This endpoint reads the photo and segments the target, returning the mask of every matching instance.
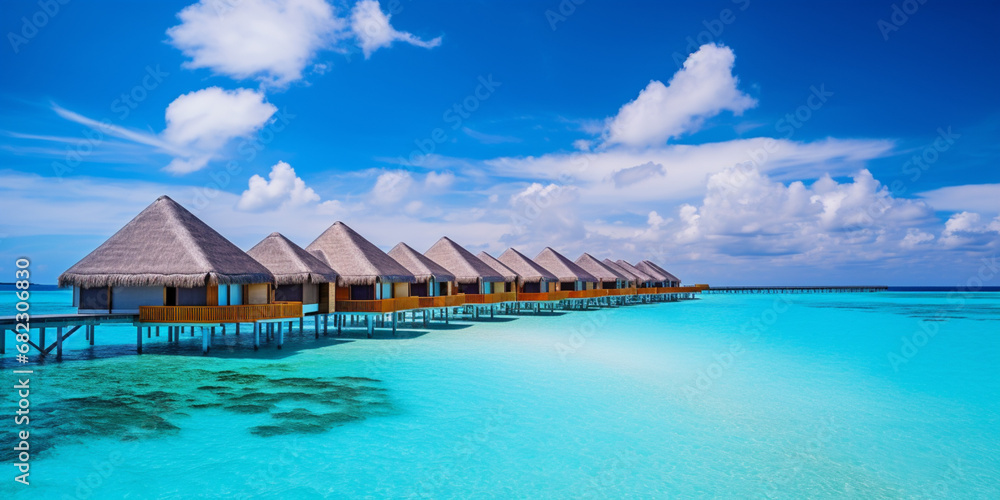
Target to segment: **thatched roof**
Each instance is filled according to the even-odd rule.
[[[578,265],[549,247],[545,247],[533,260],[552,274],[556,276],[559,281],[573,281],[592,282],[596,283],[598,279]]]
[[[659,281],[658,279],[641,270],[630,264],[626,261],[622,260],[619,260],[615,262],[617,265],[637,277],[636,281],[640,283],[643,282],[652,282]]]
[[[454,274],[458,283],[476,283],[480,279],[485,282],[504,282],[504,278],[489,266],[474,255],[447,237],[441,237],[424,255]]]
[[[75,285],[87,288],[113,286],[166,286],[187,288],[221,284],[270,283],[275,279],[266,268],[169,197],[161,196],[110,238],[59,277],[59,286]]]
[[[503,277],[505,282],[516,282],[521,283],[521,278],[516,272],[501,262],[491,255],[484,251],[482,251],[476,256]]]
[[[663,273],[653,267],[648,265],[645,261],[640,261],[636,263],[635,267],[641,271],[652,277],[654,281],[661,282],[666,282],[670,279]]]
[[[601,262],[613,270],[626,277],[627,280],[632,282],[643,281],[640,277],[634,274],[628,270],[624,268],[614,261],[606,258]]]
[[[455,281],[455,276],[432,260],[421,254],[406,244],[401,242],[388,252],[389,257],[390,256],[414,275],[418,283],[426,282],[432,277],[438,282],[446,282]]]
[[[628,277],[606,265],[599,260],[588,253],[584,253],[574,262],[579,266],[603,282],[612,282],[620,280],[625,281],[629,281]]]
[[[637,264],[638,269],[645,271],[647,269],[654,270],[658,273],[666,278],[666,281],[681,283],[681,280],[671,273],[667,271],[660,266],[653,262],[648,260],[643,260]]]
[[[313,283],[327,283],[336,282],[337,274],[330,266],[288,239],[279,233],[273,232],[246,253],[263,265],[273,274],[278,285]]]
[[[337,221],[305,249],[324,261],[339,274],[338,285],[369,285],[378,282],[415,282],[415,276],[387,254],[342,222]]]
[[[522,281],[528,283],[535,283],[544,280],[551,282],[555,282],[559,279],[553,274],[537,263],[522,254],[513,248],[509,248],[497,259],[502,263],[517,273]]]

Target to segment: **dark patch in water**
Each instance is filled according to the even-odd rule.
[[[127,442],[170,436],[180,431],[178,421],[209,409],[256,416],[260,424],[246,429],[250,434],[262,437],[285,435],[322,433],[338,426],[391,412],[393,407],[383,388],[375,386],[381,381],[364,377],[317,378],[289,376],[272,377],[251,368],[245,371],[194,369],[185,366],[187,359],[160,359],[153,363],[144,362],[96,361],[92,363],[57,365],[45,369],[50,389],[39,394],[63,392],[74,396],[59,399],[31,401],[43,410],[31,415],[32,457],[41,457],[55,445],[77,443],[94,438],[114,438]],[[0,461],[13,461],[16,457],[11,446],[0,448]],[[0,435],[4,442],[15,442],[11,426],[5,426]],[[268,366],[270,372],[295,372],[287,366]]]

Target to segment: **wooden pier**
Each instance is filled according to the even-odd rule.
[[[717,294],[775,294],[798,293],[866,293],[883,292],[888,290],[888,286],[723,286],[721,287],[713,286],[710,288],[703,289],[701,293]]]

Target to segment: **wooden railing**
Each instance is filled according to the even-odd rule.
[[[402,310],[415,309],[420,307],[420,297],[405,297],[401,298],[397,298],[374,300],[340,300],[336,301],[335,312],[360,313],[389,313]]]
[[[465,304],[491,304],[514,301],[516,300],[516,292],[500,292],[502,293],[480,294],[465,294]]]
[[[551,297],[552,294],[549,292],[531,293],[522,293],[518,293],[517,300],[523,302],[538,302],[556,300]]]
[[[622,288],[620,289],[607,289],[608,295],[611,296],[619,296],[634,295],[637,293],[637,289],[633,288]]]
[[[454,296],[419,297],[419,308],[441,308],[459,306],[465,303],[465,295],[456,295]]]
[[[645,293],[667,294],[670,293],[700,293],[701,289],[695,286],[690,286],[686,287],[662,287],[646,289],[651,291]]]
[[[302,317],[302,304],[298,302],[284,302],[272,304],[219,306],[139,306],[139,322],[174,323],[233,323],[286,318],[297,318]]]

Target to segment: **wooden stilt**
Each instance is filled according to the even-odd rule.
[[[142,327],[140,326],[138,327],[137,328],[137,352],[138,354],[142,354]]]
[[[61,361],[63,350],[63,328],[58,326],[57,330],[57,354],[56,359]]]
[[[160,327],[158,326],[156,327],[155,328],[155,335],[156,337],[160,337]]]
[[[394,337],[396,335],[397,327],[397,322],[398,314],[396,313],[392,313],[392,332]]]
[[[319,327],[319,316],[318,314],[314,316],[314,326],[315,338],[318,339],[320,334]]]
[[[207,355],[209,351],[210,347],[210,335],[213,333],[203,328],[202,329],[202,341],[203,355]],[[214,331],[214,326],[213,329]]]
[[[90,325],[90,327],[89,343],[92,347],[93,346],[95,341],[96,325]]]
[[[368,339],[373,337],[374,326],[374,322],[372,317],[367,315],[366,315],[367,335]]]
[[[44,355],[44,350],[46,346],[46,328],[39,328],[39,340],[38,347],[42,355]]]
[[[305,319],[300,317],[299,320],[299,333],[302,334],[303,332],[304,320]]]
[[[255,351],[259,349],[260,343],[260,323],[254,321],[253,326],[254,346]]]
[[[337,334],[339,337],[342,333],[343,320],[343,316],[339,316],[341,317],[335,317],[335,321],[337,328]]]
[[[278,330],[277,335],[278,339],[277,348],[281,350],[284,340],[284,331],[281,323],[279,323],[277,329]],[[291,325],[288,330],[291,331]]]

